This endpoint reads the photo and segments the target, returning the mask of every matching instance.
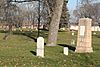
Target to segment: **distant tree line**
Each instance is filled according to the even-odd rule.
[[[85,18],[83,17],[87,18],[87,17],[92,19],[93,23],[92,22],[93,25],[98,24],[100,23],[100,2],[97,1],[96,3],[96,0],[82,0],[78,6],[76,7],[79,7],[75,10],[74,11],[73,13],[76,18],[77,16],[77,19],[81,18]]]
[[[48,45],[51,41],[55,44],[52,45],[56,44],[57,36],[58,31],[59,27],[67,27],[69,20],[69,16],[70,16],[68,12],[68,10],[66,6],[67,5],[67,1],[65,0],[41,0],[40,3],[41,7],[40,5],[41,9],[40,7],[40,14],[39,13],[38,10],[39,12],[38,8],[39,10],[38,5],[39,7],[38,3],[38,1],[36,5],[33,5],[37,2],[34,3],[34,0],[33,2],[29,2],[31,3],[29,7],[27,4],[28,3],[24,3],[26,4],[26,6],[24,5],[20,6],[22,5],[18,5],[15,3],[9,3],[5,0],[1,0],[0,3],[0,24],[1,22],[8,25],[9,27],[9,33],[5,35],[4,39],[6,39],[9,34],[12,30],[12,26],[19,27],[21,27],[23,23],[24,24],[26,22],[30,24],[30,23],[34,25],[34,23],[38,22],[39,15],[40,15],[40,18],[41,21],[39,22],[44,23],[47,25],[48,25],[49,31],[48,38],[48,42],[49,40]],[[26,9],[20,8],[24,6],[28,8]],[[54,38],[52,35],[49,34],[53,33],[54,34]],[[30,8],[31,6],[31,10]]]

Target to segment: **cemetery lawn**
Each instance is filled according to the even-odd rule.
[[[75,40],[76,42],[76,32],[74,36],[71,36],[71,32],[59,32],[58,39],[58,45],[54,47],[45,46],[45,58],[41,58],[36,56],[36,44],[35,40],[36,38],[37,32],[27,32],[23,33],[19,32],[15,32],[9,36],[7,40],[3,40],[4,35],[5,35],[4,33],[0,33],[0,67],[100,67],[100,32],[96,32],[98,33],[92,36],[93,40],[92,44],[94,52],[92,53],[86,53],[82,54],[76,53],[74,52],[76,44],[75,46],[75,44],[71,45],[70,45],[72,40]],[[69,48],[69,55],[67,56],[66,57],[63,53],[63,47],[67,45]],[[47,31],[41,31],[41,37],[42,35],[45,39],[45,43],[47,40]]]

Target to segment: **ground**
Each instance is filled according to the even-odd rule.
[[[34,33],[34,31],[30,33],[31,32],[22,32],[24,33],[19,32],[15,32],[9,36],[7,40],[3,40],[3,37],[5,33],[1,31],[0,36],[0,67],[100,67],[100,32],[96,32],[98,33],[92,36],[93,40],[92,44],[94,52],[92,53],[86,53],[82,54],[76,53],[74,52],[75,48],[76,45],[74,44],[75,45],[70,45],[73,38],[76,42],[76,34],[77,36],[76,32],[74,36],[71,36],[71,32],[61,32],[60,30],[58,37],[58,45],[54,47],[45,46],[45,58],[41,58],[36,56],[36,38],[37,32],[35,31]],[[67,56],[63,54],[63,48],[64,46],[68,46],[69,48],[69,55]],[[43,36],[45,38],[45,42],[48,42],[46,41],[47,39],[47,31],[41,31],[41,35],[39,36]]]

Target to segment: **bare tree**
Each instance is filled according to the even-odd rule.
[[[19,6],[18,8],[15,4],[11,4],[13,3],[6,1],[8,0],[1,0],[0,3],[0,20],[3,21],[2,25],[7,27],[4,29],[9,32],[7,33],[6,33],[3,39],[7,39],[8,35],[10,34],[12,30],[12,26],[18,25],[20,21],[20,16],[21,18],[20,14],[21,10],[20,12]]]
[[[99,9],[100,5],[99,6],[100,3],[96,3],[92,0],[83,0],[85,1],[82,0],[82,2],[78,9],[74,10],[73,14],[78,18],[87,17],[92,19],[93,20],[93,24],[95,24],[95,22],[100,22],[98,21],[100,17],[100,7]]]

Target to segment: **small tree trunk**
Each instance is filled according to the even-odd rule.
[[[47,46],[56,46],[57,38],[58,31],[59,27],[60,17],[61,17],[62,9],[64,1],[65,0],[56,0],[55,7],[55,8],[53,12],[53,13],[50,24],[48,37],[48,41]]]
[[[12,30],[12,24],[9,24],[9,28],[8,32],[6,32],[4,37],[3,38],[4,40],[8,40],[7,39],[10,34]]]

